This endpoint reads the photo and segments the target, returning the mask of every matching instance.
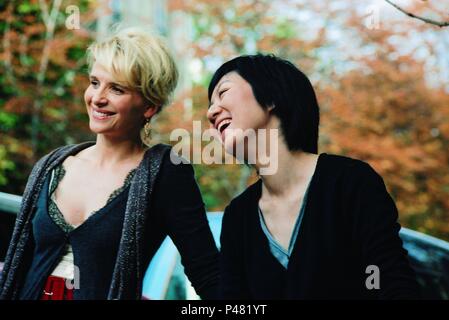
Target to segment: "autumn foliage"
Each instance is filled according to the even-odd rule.
[[[449,93],[447,62],[448,30],[409,17],[387,4],[371,11],[359,1],[334,1],[166,0],[170,17],[179,14],[186,16],[191,27],[186,27],[189,44],[181,53],[199,66],[193,75],[187,67],[184,76],[192,80],[190,86],[178,91],[172,104],[162,111],[153,122],[153,141],[170,142],[170,133],[180,127],[192,132],[192,120],[201,120],[203,129],[209,127],[205,117],[208,104],[206,90],[211,74],[223,62],[241,54],[259,52],[274,53],[293,62],[310,77],[316,89],[321,111],[320,152],[340,154],[367,161],[381,174],[398,207],[403,225],[449,240]],[[64,28],[64,8],[74,1],[62,1],[53,36],[48,38],[48,25],[37,0],[0,3],[0,29],[2,33],[0,85],[0,191],[20,194],[32,165],[36,159],[59,145],[77,142],[91,138],[87,128],[82,97],[87,81],[84,54],[87,45],[95,36],[95,6],[106,1],[76,1],[82,11],[82,28],[74,31]],[[242,165],[203,165],[195,165],[196,175],[208,210],[222,210],[233,197],[257,178],[254,172]],[[446,18],[438,1],[419,1],[404,8],[414,13],[442,21]],[[46,49],[49,54],[46,69],[42,72],[43,56]],[[44,1],[50,9],[56,1]]]

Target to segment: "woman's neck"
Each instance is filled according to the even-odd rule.
[[[273,174],[267,175],[260,175],[263,182],[263,191],[273,196],[277,196],[281,197],[295,191],[309,182],[314,173],[318,158],[318,155],[299,151],[290,151],[282,138],[278,138],[278,143],[277,152],[269,155],[270,161],[277,161],[277,169]],[[255,168],[260,172],[258,163]]]
[[[97,135],[96,143],[92,148],[89,157],[94,163],[100,167],[114,167],[120,164],[131,162],[140,162],[146,149],[141,142],[140,139],[111,139],[101,134]]]

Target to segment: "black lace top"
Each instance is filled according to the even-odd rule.
[[[65,232],[67,233],[75,229],[77,227],[68,223],[65,219],[54,200],[54,193],[59,183],[63,178],[66,172],[62,164],[54,169],[49,191],[50,196],[48,206],[48,212],[53,221]],[[114,198],[130,185],[131,181],[134,176],[136,169],[132,169],[126,177],[123,185],[111,193],[105,205],[109,204]],[[89,214],[91,216],[98,212],[101,208]]]

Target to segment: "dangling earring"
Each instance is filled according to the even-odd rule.
[[[144,132],[145,138],[149,140],[151,137],[151,133],[150,118],[147,118],[144,126]]]

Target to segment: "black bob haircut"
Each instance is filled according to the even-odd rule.
[[[239,56],[223,64],[214,74],[208,87],[208,97],[210,102],[213,90],[223,76],[230,72],[235,71],[250,84],[255,98],[264,109],[274,106],[272,113],[280,119],[281,130],[290,151],[300,150],[314,154],[318,154],[319,108],[314,89],[306,75],[290,62],[272,55],[257,54]]]

